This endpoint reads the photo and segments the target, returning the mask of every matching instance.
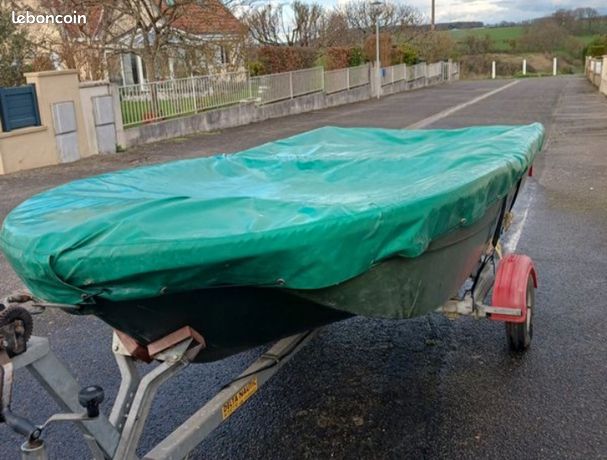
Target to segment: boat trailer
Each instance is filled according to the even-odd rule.
[[[42,306],[28,295],[9,297],[0,307],[0,420],[26,439],[21,448],[22,460],[48,459],[42,434],[49,423],[72,422],[78,425],[94,459],[138,459],[136,451],[155,396],[160,386],[192,362],[205,345],[204,337],[188,326],[144,347],[118,330],[113,333],[112,351],[121,375],[121,383],[109,417],[99,410],[104,398],[103,388],[96,386],[89,386],[81,389],[74,376],[52,351],[47,338],[31,336],[33,323],[27,306]],[[531,258],[520,255],[507,255],[496,265],[500,248],[493,248],[483,258],[475,276],[471,276],[458,295],[439,309],[451,318],[463,315],[505,322],[508,345],[513,351],[520,352],[529,347],[533,330],[534,290],[537,285],[536,275]],[[236,411],[298,351],[316,334],[314,330],[287,337],[277,342],[169,435],[144,455],[143,459],[184,459],[218,426]],[[40,426],[12,411],[11,395],[15,370],[27,368],[65,412],[53,415]],[[140,375],[136,362],[156,362],[157,366],[144,375]],[[483,303],[493,289],[491,306]]]

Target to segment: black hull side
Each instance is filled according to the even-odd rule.
[[[138,301],[111,302],[100,299],[94,307],[83,308],[80,312],[93,314],[114,328],[124,332],[142,344],[148,344],[184,326],[190,326],[201,334],[205,339],[207,347],[198,357],[200,362],[217,360],[262,344],[351,317],[349,313],[325,307],[306,299],[295,297],[285,290],[248,287],[225,287],[172,294]]]

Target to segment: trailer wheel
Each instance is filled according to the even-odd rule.
[[[508,344],[511,350],[521,352],[525,350],[530,346],[533,334],[533,318],[535,299],[535,289],[537,285],[537,278],[535,269],[532,261],[528,256],[516,254],[510,254],[501,260],[497,271],[493,289],[492,306],[500,308],[513,308],[522,310],[520,316],[512,316],[504,314],[492,314],[490,319],[504,322]]]
[[[524,322],[519,323],[509,322],[505,322],[505,328],[508,345],[511,350],[517,352],[523,352],[530,346],[533,335],[533,317],[535,298],[535,287],[533,278],[530,273],[528,277],[526,293],[526,317]]]

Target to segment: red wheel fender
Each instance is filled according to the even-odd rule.
[[[492,302],[492,306],[496,307],[521,308],[523,314],[519,317],[515,317],[507,315],[494,314],[490,315],[492,320],[509,322],[514,323],[521,323],[525,322],[527,313],[527,298],[526,300],[528,276],[532,276],[534,287],[537,287],[537,275],[532,261],[530,257],[524,255],[510,254],[502,259],[499,264],[493,289]]]

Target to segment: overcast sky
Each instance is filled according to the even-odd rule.
[[[547,15],[560,8],[594,7],[603,14],[607,14],[607,0],[436,0],[437,22],[464,21],[482,21],[488,24],[498,23],[502,21],[517,21],[539,17]],[[426,17],[430,17],[430,10],[431,0],[402,0],[406,3],[419,9]],[[324,5],[334,5],[338,3],[343,3],[348,0],[315,0]]]

